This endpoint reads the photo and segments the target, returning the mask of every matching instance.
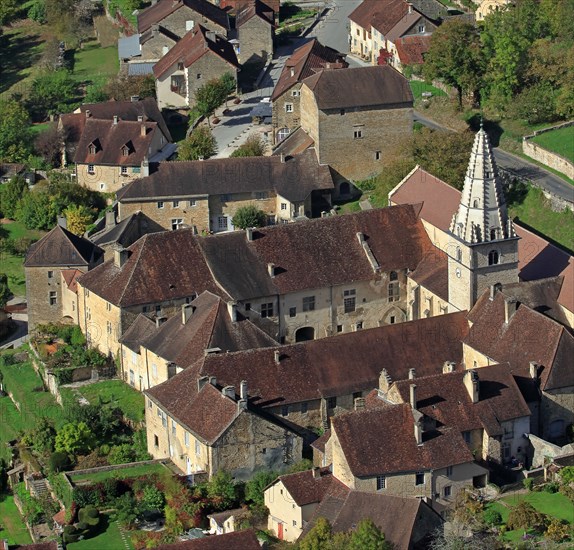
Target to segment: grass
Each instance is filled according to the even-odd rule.
[[[574,507],[569,499],[561,493],[550,493],[543,491],[538,492],[531,492],[524,494],[514,494],[502,499],[511,507],[518,505],[521,501],[527,501],[536,509],[540,512],[566,521],[571,524],[574,523]]]
[[[69,550],[91,550],[98,548],[109,550],[131,550],[133,547],[127,535],[122,539],[122,534],[117,522],[115,521],[113,516],[109,514],[102,514],[96,535],[74,543],[70,543],[65,546]]]
[[[48,122],[45,123],[33,124],[31,127],[34,136],[36,136],[45,131],[54,123]]]
[[[0,271],[4,273],[8,276],[8,284],[11,291],[15,296],[25,296],[26,294],[24,269],[23,264],[24,260],[24,256],[13,255],[3,251],[1,258],[1,264]],[[40,231],[26,229],[22,223],[15,221],[0,225],[1,234],[6,238],[14,240],[25,239],[33,239],[37,240],[42,237],[45,233]]]
[[[122,469],[75,475],[72,473],[68,474],[71,481],[75,484],[86,482],[97,483],[109,479],[125,479],[156,474],[169,473],[169,471],[165,466],[160,463],[154,463],[152,464],[145,464]]]
[[[11,495],[4,494],[0,496],[0,540],[6,539],[9,545],[24,545],[31,544],[32,540],[21,516],[14,502],[14,497]]]
[[[108,380],[80,387],[76,390],[91,403],[96,404],[101,400],[101,403],[120,408],[127,418],[135,422],[139,422],[143,421],[145,417],[144,400],[143,394],[137,391],[121,380]]]
[[[409,82],[415,101],[419,100],[423,97],[422,94],[424,92],[431,92],[433,97],[448,97],[444,91],[437,88],[423,81],[413,80]]]
[[[531,141],[573,162],[574,162],[574,126],[569,126],[567,127],[543,133],[531,139]]]
[[[93,41],[86,43],[82,49],[76,50],[74,57],[74,67],[73,76],[80,81],[92,80],[95,76],[112,76],[118,73],[119,67],[118,50],[116,45],[109,46],[105,48],[100,47],[94,39]]]

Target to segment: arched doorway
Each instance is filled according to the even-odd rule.
[[[342,196],[350,195],[350,186],[349,182],[345,182],[347,181],[343,182],[342,182],[339,187],[339,194]]]
[[[314,335],[315,331],[313,327],[302,327],[295,332],[295,342],[301,342],[305,341],[314,340]]]

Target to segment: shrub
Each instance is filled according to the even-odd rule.
[[[550,482],[546,484],[545,484],[543,488],[544,491],[552,494],[558,492],[559,488],[559,484],[556,482]]]
[[[78,541],[79,537],[78,531],[74,526],[70,525],[65,525],[67,526],[64,526],[63,534],[63,538],[64,542],[68,544],[71,543]]]
[[[558,543],[562,542],[567,539],[571,538],[571,535],[568,523],[561,520],[557,518],[553,518],[548,526],[546,533],[546,537],[553,541]]]
[[[499,512],[492,508],[487,508],[483,513],[483,518],[485,522],[489,525],[500,525],[502,522],[502,517]]]
[[[260,227],[266,224],[266,213],[259,209],[254,205],[249,205],[238,208],[238,209],[232,219],[232,222],[235,227],[240,229],[244,229],[252,227]]]
[[[241,145],[229,156],[234,157],[242,157],[263,156],[265,152],[266,148],[266,144],[260,135],[255,134],[251,134],[242,145]]]
[[[155,485],[147,485],[143,491],[143,502],[147,509],[152,510],[164,510],[166,500],[163,492],[158,489]]]
[[[49,462],[49,467],[52,472],[56,473],[68,470],[71,466],[71,461],[69,456],[66,452],[60,451],[56,451],[50,455]]]
[[[100,519],[98,510],[94,505],[89,505],[79,510],[78,515],[79,520],[87,526],[84,529],[98,525]]]
[[[94,505],[98,504],[98,494],[89,487],[75,487],[72,494],[73,500],[77,505],[80,509],[89,505]]]
[[[542,531],[546,520],[545,515],[539,512],[529,503],[525,501],[522,501],[510,511],[506,524],[510,530],[523,529],[527,530],[531,528],[537,531]]]
[[[533,478],[526,478],[523,480],[523,484],[526,489],[530,491],[532,491],[534,482]]]

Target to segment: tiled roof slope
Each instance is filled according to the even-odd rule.
[[[191,229],[183,229],[175,232],[154,233],[146,235],[129,247],[129,258],[121,268],[116,267],[113,260],[108,261],[82,276],[79,280],[80,285],[108,301],[122,307],[154,303],[191,296],[208,290],[224,298],[229,298],[215,283]]]
[[[66,269],[61,271],[61,273],[66,285],[71,292],[77,293],[77,278],[83,273],[76,269]]]
[[[137,353],[139,353],[141,344],[146,341],[146,339],[154,334],[157,329],[156,322],[143,314],[139,314],[134,321],[119,340],[122,344]]]
[[[237,299],[245,299],[257,296],[318,288],[374,279],[373,269],[357,236],[358,231],[363,234],[368,245],[383,271],[406,269],[415,269],[425,253],[431,250],[433,246],[417,216],[416,207],[375,209],[350,215],[336,216],[262,228],[253,231],[253,241],[248,242],[243,233],[222,234],[202,238],[201,244],[214,275],[226,291]],[[277,267],[275,276],[272,280],[267,273],[267,266],[271,262]],[[237,271],[237,259],[242,260],[242,266],[249,268],[244,271]]]
[[[441,428],[429,434],[423,433],[423,444],[419,446],[415,438],[413,412],[409,404],[400,404],[384,408],[367,409],[338,415],[331,420],[332,430],[336,434],[351,471],[356,477],[363,477],[402,472],[441,468],[473,461],[473,456],[458,430],[449,428]]]
[[[274,16],[273,9],[263,2],[259,0],[248,0],[238,11],[236,17],[236,28],[238,29],[253,17],[257,16],[272,26],[274,25]]]
[[[462,356],[461,342],[468,330],[465,311],[415,321],[359,331],[291,345],[226,353],[209,354],[187,369],[151,390],[164,402],[172,401],[170,395],[194,394],[199,376],[215,376],[219,384],[240,387],[241,380],[247,381],[251,403],[265,408],[369,390],[378,386],[381,369],[385,367],[393,380],[407,378],[409,369],[414,367],[421,376],[440,373],[445,361],[461,362]],[[279,364],[275,360],[275,351],[279,351]]]
[[[283,484],[296,504],[300,507],[310,504],[321,502],[327,495],[342,497],[346,496],[349,492],[348,488],[333,476],[329,468],[318,468],[313,470],[308,470],[292,474],[283,475],[278,478]]]
[[[138,32],[143,33],[154,24],[158,24],[169,15],[181,7],[186,6],[200,14],[207,19],[226,29],[230,27],[227,13],[220,8],[206,0],[159,0],[157,3],[150,6],[139,13],[137,18],[138,22]]]
[[[24,264],[25,267],[34,267],[80,265],[87,266],[97,262],[103,255],[103,250],[88,240],[75,235],[58,224],[48,233],[37,242],[31,245],[27,252]]]
[[[515,223],[515,230],[520,239],[518,243],[519,276],[522,281],[527,281],[563,275],[564,279],[557,302],[570,311],[574,312],[574,257],[549,243],[541,237]],[[391,193],[390,200],[392,204],[415,204],[422,203],[420,218],[443,231],[448,231],[453,215],[457,211],[461,195],[459,191],[417,166]]]
[[[161,544],[157,546],[157,550],[229,550],[233,549],[242,550],[261,550],[258,540],[253,529],[243,530],[214,536],[208,536],[203,538],[185,541],[180,541],[169,544]]]
[[[435,248],[425,254],[423,258],[415,270],[408,276],[417,283],[427,289],[440,298],[448,302],[448,257],[442,250]]]
[[[408,6],[405,0],[365,0],[349,15],[349,19],[354,22],[362,28],[370,31],[372,25],[385,36],[408,12]]]
[[[164,231],[163,227],[140,211],[132,214],[115,225],[111,228],[106,228],[90,237],[93,243],[101,246],[116,243],[124,247],[128,247],[145,234]]]
[[[292,55],[287,60],[271,96],[272,101],[276,99],[295,84],[312,75],[319,70],[326,68],[328,64],[341,64],[343,69],[348,67],[348,63],[344,61],[344,54],[321,44],[315,37],[313,39],[296,49]]]
[[[77,146],[74,161],[78,163],[100,165],[126,165],[131,166],[140,165],[148,153],[149,148],[157,128],[157,122],[139,122],[120,120],[115,123],[109,120],[90,118],[86,120],[83,132]],[[93,143],[96,147],[96,154],[90,154],[89,147]],[[122,150],[125,145],[128,150],[128,155],[123,157]],[[145,127],[145,133],[142,132],[142,127]]]
[[[315,152],[309,150],[283,161],[279,156],[270,156],[210,159],[203,161],[186,161],[161,163],[157,171],[144,178],[134,181],[121,190],[118,196],[122,202],[178,197],[214,195],[220,194],[274,191],[289,200],[296,202],[302,201],[310,195],[313,190],[328,190],[334,187],[332,175],[328,166],[318,164]]]
[[[424,64],[424,55],[430,49],[431,34],[427,35],[408,35],[397,39],[395,44],[400,61],[404,65]]]
[[[508,363],[480,368],[476,370],[479,381],[479,401],[473,404],[463,381],[466,372],[454,372],[425,377],[417,377],[413,380],[398,381],[395,385],[404,403],[409,403],[411,383],[416,385],[417,410],[446,426],[457,428],[460,432],[483,428],[491,436],[503,435],[503,430],[500,423],[506,421],[525,416],[530,416],[530,411],[512,375]]]
[[[413,96],[408,81],[404,76],[389,65],[384,66],[362,67],[343,70],[325,69],[303,80],[303,83],[309,87],[313,93],[319,109],[331,109],[365,107],[384,106],[388,108],[400,108],[413,107]],[[353,89],[353,93],[348,92]]]
[[[206,53],[210,52],[220,57],[235,68],[239,66],[235,52],[232,45],[224,38],[216,34],[211,34],[212,38],[209,38],[208,31],[205,27],[199,25],[187,33],[154,65],[153,71],[156,78],[160,78],[175,64],[179,62],[183,63],[184,67],[188,68]]]

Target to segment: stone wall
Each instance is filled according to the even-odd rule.
[[[275,144],[279,142],[277,134],[279,130],[287,128],[292,132],[301,124],[301,110],[300,105],[301,83],[297,83],[286,91],[273,102],[272,107],[273,143]],[[291,111],[287,111],[286,104],[291,105]]]
[[[216,23],[206,18],[197,12],[183,4],[182,7],[178,9],[163,19],[160,23],[162,26],[180,37],[182,37],[188,32],[190,24],[186,23],[189,21],[193,21],[193,26],[201,25],[209,30],[216,32],[225,37],[227,36],[227,30]]]
[[[529,140],[539,135],[554,130],[567,127],[574,125],[574,121],[570,121],[565,123],[535,131],[532,135],[524,136],[522,141],[523,153],[553,169],[557,170],[571,179],[574,179],[574,163],[558,154],[554,153],[535,143]],[[571,210],[574,207],[570,206]]]
[[[257,65],[264,66],[268,59],[271,59],[273,55],[273,26],[258,16],[256,14],[238,28],[238,36],[240,49],[239,56],[239,60],[242,65],[252,64]]]

